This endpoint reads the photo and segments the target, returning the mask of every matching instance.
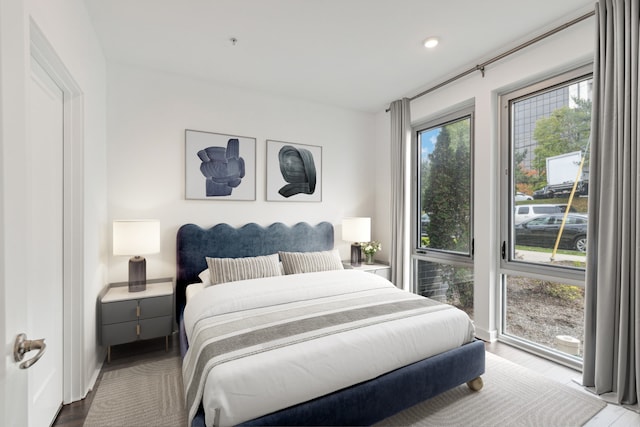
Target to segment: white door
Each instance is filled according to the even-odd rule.
[[[27,292],[28,339],[45,338],[46,350],[40,360],[28,369],[29,426],[48,426],[53,421],[62,403],[63,389],[62,379],[63,367],[63,175],[63,157],[64,93],[33,57],[31,63],[31,77],[29,87],[28,143],[27,156],[28,164],[26,177],[28,221],[26,248],[30,260],[30,268],[25,273]],[[25,359],[33,357],[35,352],[25,354]]]

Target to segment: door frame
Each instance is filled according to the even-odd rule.
[[[45,70],[64,93],[63,166],[63,257],[64,261],[63,270],[63,403],[69,403],[84,397],[85,374],[84,369],[84,270],[83,266],[84,242],[84,227],[83,214],[84,210],[83,125],[83,92],[36,23],[30,18],[29,23],[30,52],[31,60],[35,60]]]
[[[0,365],[0,425],[22,425],[28,418],[28,377],[13,359],[13,343],[17,333],[26,332],[27,318],[24,308],[27,298],[22,272],[33,262],[28,255],[22,233],[28,225],[23,202],[26,188],[21,176],[28,161],[24,143],[28,136],[28,119],[27,82],[31,77],[32,55],[64,91],[65,96],[64,111],[64,197],[64,246],[63,251],[65,276],[63,286],[63,404],[85,397],[86,371],[84,304],[84,149],[83,114],[84,106],[83,93],[50,43],[30,16],[24,1],[0,0],[0,161],[3,165],[0,182],[0,275],[0,305],[4,312],[0,317],[0,340],[4,345],[4,359]]]

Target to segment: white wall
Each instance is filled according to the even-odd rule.
[[[474,318],[478,335],[482,339],[493,340],[496,336],[499,304],[498,300],[499,278],[497,271],[499,256],[499,174],[498,95],[545,78],[591,62],[593,54],[595,19],[590,18],[486,68],[485,78],[478,72],[411,102],[411,122],[415,124],[440,115],[452,107],[473,100],[475,104],[474,216],[475,255],[474,260],[475,282]],[[377,116],[377,127],[387,132],[384,123],[389,120],[388,116],[381,113]],[[386,214],[385,207],[379,204],[376,207],[376,216],[381,217]],[[379,193],[380,200],[389,196]]]
[[[349,257],[348,243],[341,240],[341,219],[346,216],[373,216],[376,191],[375,174],[375,115],[243,90],[122,64],[109,63],[108,68],[108,191],[109,219],[155,218],[161,221],[161,254],[147,256],[147,277],[175,277],[175,235],[180,225],[191,222],[205,227],[224,222],[236,225],[252,222],[265,225],[278,221],[291,225],[303,221],[314,224],[321,221],[333,222],[336,231],[335,242],[345,260]],[[185,129],[255,137],[257,142],[256,167],[256,201],[185,200],[184,166],[185,150]],[[266,172],[266,139],[322,146],[322,202],[267,202],[265,182]],[[109,257],[109,282],[126,281],[128,257]]]

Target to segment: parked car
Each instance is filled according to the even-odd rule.
[[[568,204],[557,204],[556,207],[557,205],[560,209],[563,214],[567,209]],[[569,212],[572,213],[577,213],[577,210],[575,209],[576,208],[572,206],[570,207],[569,208]]]
[[[515,245],[532,246],[550,248],[554,247],[564,215],[565,214],[550,214],[548,215],[542,215],[525,221],[515,226]],[[588,218],[586,215],[569,213],[567,217],[559,244],[559,248],[575,250],[585,253],[587,249],[587,232]]]
[[[533,200],[533,197],[524,193],[520,192],[517,192],[515,196],[515,201],[520,201]]]
[[[515,206],[514,218],[514,222],[516,225],[528,219],[530,219],[540,215],[545,215],[557,213],[562,213],[561,209],[557,205],[549,204],[529,204],[527,205],[519,205]]]

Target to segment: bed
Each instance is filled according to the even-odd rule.
[[[442,392],[465,383],[475,390],[482,388],[481,376],[484,372],[484,343],[473,339],[458,310],[397,289],[380,276],[353,270],[307,271],[296,262],[313,259],[320,253],[329,264],[335,261],[333,225],[323,222],[313,226],[303,222],[290,227],[279,222],[266,227],[251,223],[238,228],[222,223],[206,230],[193,224],[182,225],[177,234],[176,310],[180,325],[180,340],[183,357],[183,375],[191,425],[370,425]],[[212,266],[231,260],[268,260],[270,268],[275,269],[273,254],[279,254],[273,277],[249,278],[203,287],[200,276]],[[452,323],[460,323],[461,332],[439,334],[435,332],[446,331]],[[262,330],[279,334],[287,328],[294,331],[264,340]],[[419,328],[423,318],[434,325],[433,333]],[[414,332],[396,333],[402,323]],[[367,334],[385,331],[386,338],[371,337]],[[318,319],[331,323],[311,327]],[[187,286],[192,297],[186,310]],[[233,347],[232,342],[242,342],[243,348]],[[285,268],[296,274],[280,275]],[[343,360],[329,360],[337,355]],[[382,345],[380,339],[391,339]]]

